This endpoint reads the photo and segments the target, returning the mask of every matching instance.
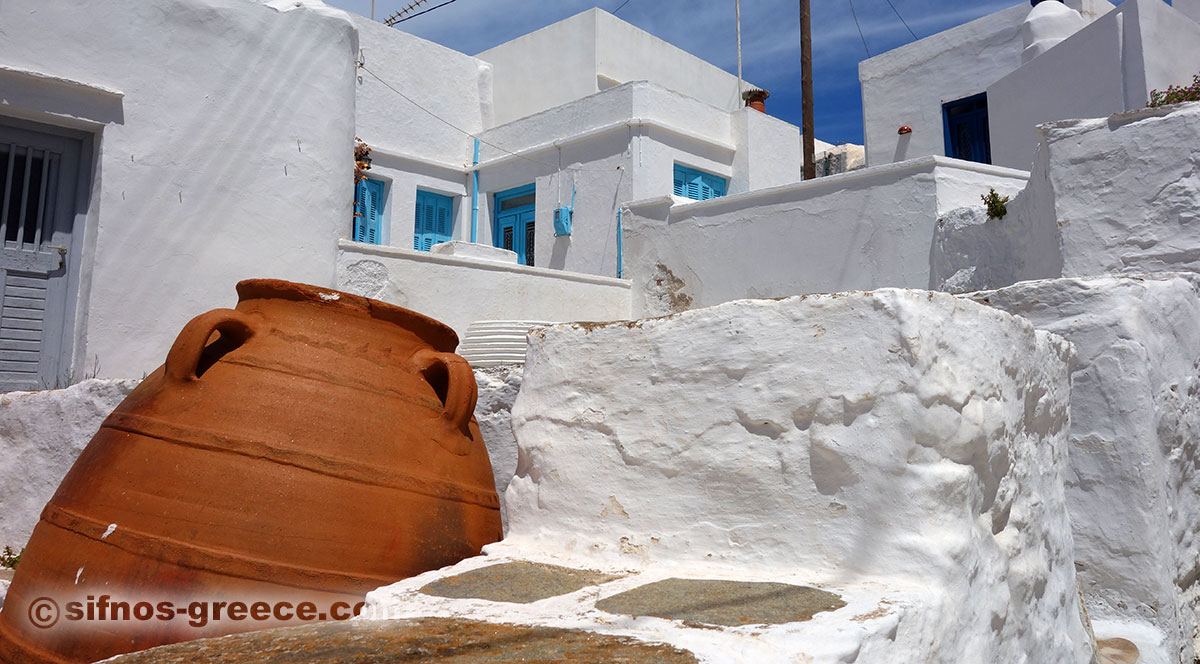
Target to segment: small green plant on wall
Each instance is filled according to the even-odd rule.
[[[8,546],[4,546],[2,552],[0,552],[0,567],[11,569],[15,569],[19,562],[23,551],[16,553],[13,552],[12,548]]]
[[[1006,203],[1011,199],[1007,196],[1002,197],[996,192],[994,188],[990,188],[989,193],[980,197],[986,205],[989,219],[1003,219],[1007,213]]]
[[[1169,86],[1166,91],[1151,90],[1150,99],[1146,107],[1158,107],[1193,101],[1200,101],[1200,74],[1193,76],[1193,82],[1189,87],[1175,86]]]

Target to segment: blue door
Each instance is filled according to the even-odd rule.
[[[493,245],[498,247],[516,252],[520,263],[530,266],[534,265],[535,225],[534,219],[535,199],[535,184],[530,184],[495,194]]]
[[[990,142],[986,92],[974,96],[943,104],[946,153],[950,157],[982,163],[990,163]]]

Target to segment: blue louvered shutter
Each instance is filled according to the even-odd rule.
[[[707,200],[725,195],[726,185],[725,179],[720,177],[675,164],[674,169],[674,194],[695,200]]]
[[[452,237],[453,225],[453,201],[451,197],[424,191],[418,191],[414,227],[414,250],[429,251],[434,244],[450,241]]]
[[[381,181],[366,179],[359,182],[356,186],[356,215],[354,219],[354,241],[375,244],[382,244],[382,217],[384,193],[384,185]]]

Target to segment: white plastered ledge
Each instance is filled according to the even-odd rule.
[[[51,116],[83,129],[112,123],[123,124],[123,92],[104,85],[84,82],[44,72],[22,68],[0,65],[0,113],[36,120]]]

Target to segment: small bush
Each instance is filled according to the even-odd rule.
[[[1200,101],[1200,74],[1193,76],[1193,82],[1189,87],[1169,86],[1165,91],[1151,90],[1150,99],[1146,107],[1158,107],[1192,101]]]
[[[14,553],[11,547],[5,545],[0,553],[0,567],[14,569],[18,564],[23,553],[23,549],[18,553]]]
[[[981,195],[981,198],[987,207],[987,211],[989,219],[1003,219],[1007,213],[1006,203],[1011,199],[1007,196],[1002,197],[996,192],[994,188],[990,188],[989,193],[985,195]]]

